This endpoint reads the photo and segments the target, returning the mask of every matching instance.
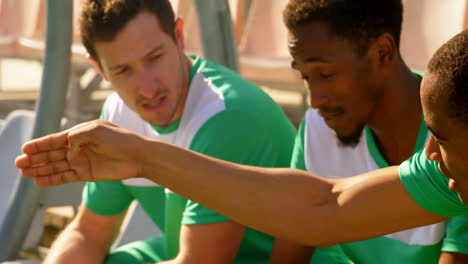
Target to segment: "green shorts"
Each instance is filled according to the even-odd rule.
[[[167,260],[165,249],[165,236],[161,235],[147,240],[138,241],[127,244],[111,251],[109,255],[104,262],[104,264],[136,264],[153,263]]]

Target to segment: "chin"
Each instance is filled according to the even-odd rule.
[[[170,126],[173,122],[171,124],[170,120],[152,120],[150,121],[146,121],[149,123],[155,126],[166,128]]]
[[[342,147],[349,147],[353,148],[357,146],[359,144],[364,128],[364,124],[357,129],[351,133],[346,135],[344,135],[340,134],[335,131],[335,134],[337,138],[339,141],[339,145]]]
[[[164,128],[170,126],[168,125],[171,125],[166,122],[156,122],[152,121],[154,122],[146,121],[149,123],[154,126],[160,127]]]

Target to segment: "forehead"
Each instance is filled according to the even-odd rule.
[[[448,89],[444,89],[443,82],[434,74],[430,73],[426,73],[423,78],[421,84],[420,93],[422,105],[424,116],[426,122],[431,128],[437,129],[446,125],[449,120],[448,111],[447,104],[448,106]]]
[[[95,46],[101,60],[104,64],[112,65],[129,61],[142,56],[146,54],[157,46],[166,42],[171,37],[163,31],[156,16],[148,11],[141,11],[139,14],[129,21],[115,37],[113,40],[96,42]]]
[[[432,73],[428,72],[424,76],[421,83],[420,94],[422,103],[425,107],[428,112],[436,112],[435,109],[439,111],[446,108],[448,101],[448,89],[444,85],[443,81],[436,75]]]
[[[331,62],[335,62],[347,59],[356,58],[358,53],[349,40],[342,38],[331,32],[328,25],[322,22],[311,22],[306,24],[298,26],[296,29],[288,33],[288,48],[293,58],[296,63],[303,63],[309,58],[321,58]]]
[[[450,90],[445,81],[439,78],[434,74],[430,73],[426,73],[423,78],[421,85],[421,99],[425,122],[439,137],[443,137],[446,141],[451,143],[452,149],[462,149],[466,152],[468,149],[468,142],[465,137],[468,133],[468,127],[450,113],[449,95]]]

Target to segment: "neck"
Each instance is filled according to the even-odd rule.
[[[193,64],[193,60],[188,56],[183,53],[179,56],[179,60],[181,67],[181,72],[180,77],[181,83],[179,84],[183,86],[182,90],[176,111],[170,121],[169,124],[173,123],[181,117],[184,110],[186,100],[189,92],[190,82],[190,71],[192,68]]]
[[[407,159],[413,154],[420,126],[421,118],[421,106],[419,93],[419,89],[421,78],[414,74],[401,60],[401,64],[397,69],[397,74],[393,74],[382,83],[388,84],[384,89],[384,93],[372,118],[368,125],[372,129],[377,146],[384,157],[390,165],[397,165]]]

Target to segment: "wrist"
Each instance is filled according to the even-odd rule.
[[[134,161],[136,168],[136,177],[145,178],[147,177],[147,171],[146,166],[147,168],[148,159],[151,155],[151,153],[149,153],[148,140],[142,136],[138,135],[135,135],[136,139],[136,141],[134,145],[133,146],[134,151],[132,153],[132,157]]]
[[[137,135],[138,140],[137,141],[135,151],[133,156],[137,167],[137,173],[136,177],[146,178],[150,180],[153,180],[155,172],[159,171],[155,168],[160,168],[159,164],[161,155],[160,152],[161,145],[159,141],[146,137],[139,135]]]

